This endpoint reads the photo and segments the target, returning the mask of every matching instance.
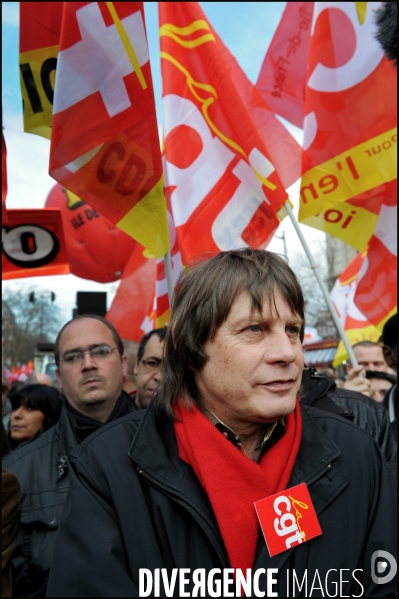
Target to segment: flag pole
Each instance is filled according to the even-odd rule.
[[[319,271],[309,247],[304,237],[297,221],[294,215],[289,201],[286,201],[284,205],[303,247],[308,259],[310,265],[315,275],[323,294],[325,300],[333,319],[335,325],[347,351],[350,363],[353,367],[358,365],[358,363],[336,310],[332,302],[328,291]]]
[[[172,265],[171,258],[171,252],[170,247],[164,257],[165,270],[166,274],[168,293],[169,303],[170,309],[172,309],[173,303],[174,286],[173,275]]]

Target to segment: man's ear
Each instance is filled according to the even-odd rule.
[[[55,372],[58,384],[62,391],[63,387],[62,384],[62,380],[59,372],[59,368],[58,366]]]

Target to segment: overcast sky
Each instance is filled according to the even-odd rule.
[[[41,137],[23,132],[22,107],[18,70],[19,2],[2,2],[2,100],[4,133],[7,149],[8,194],[6,203],[9,208],[42,208],[49,192],[56,182],[48,176],[49,141]],[[204,11],[213,26],[237,60],[251,81],[255,83],[264,57],[285,6],[285,2],[201,2]],[[102,285],[70,275],[35,277],[5,281],[2,288],[42,289],[55,291],[64,321],[71,318],[72,309],[75,305],[76,291],[107,291],[109,306],[116,291],[118,283]],[[156,2],[144,2],[151,65],[153,77],[158,121],[162,125],[161,87],[157,6]],[[278,232],[285,231],[289,255],[301,250],[291,224],[286,218]],[[307,241],[323,239],[323,233],[305,226]],[[283,242],[276,237],[269,246],[272,251],[283,252]],[[291,201],[297,206],[298,185],[290,191]],[[302,133],[297,129],[294,133],[300,142]]]

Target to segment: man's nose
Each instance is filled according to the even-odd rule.
[[[89,352],[85,352],[83,355],[81,365],[81,371],[86,370],[97,369],[97,365],[96,363],[91,356]]]
[[[268,340],[268,348],[265,353],[267,361],[274,362],[291,363],[295,361],[298,352],[292,340],[289,338],[285,331],[275,331],[273,335]],[[299,343],[299,339],[298,341],[295,343]]]

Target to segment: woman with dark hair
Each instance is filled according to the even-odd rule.
[[[62,401],[57,390],[47,385],[39,384],[32,384],[21,387],[9,396],[12,407],[10,422],[10,441],[12,448],[33,438],[39,430],[41,433],[55,425],[59,417],[62,405]]]

